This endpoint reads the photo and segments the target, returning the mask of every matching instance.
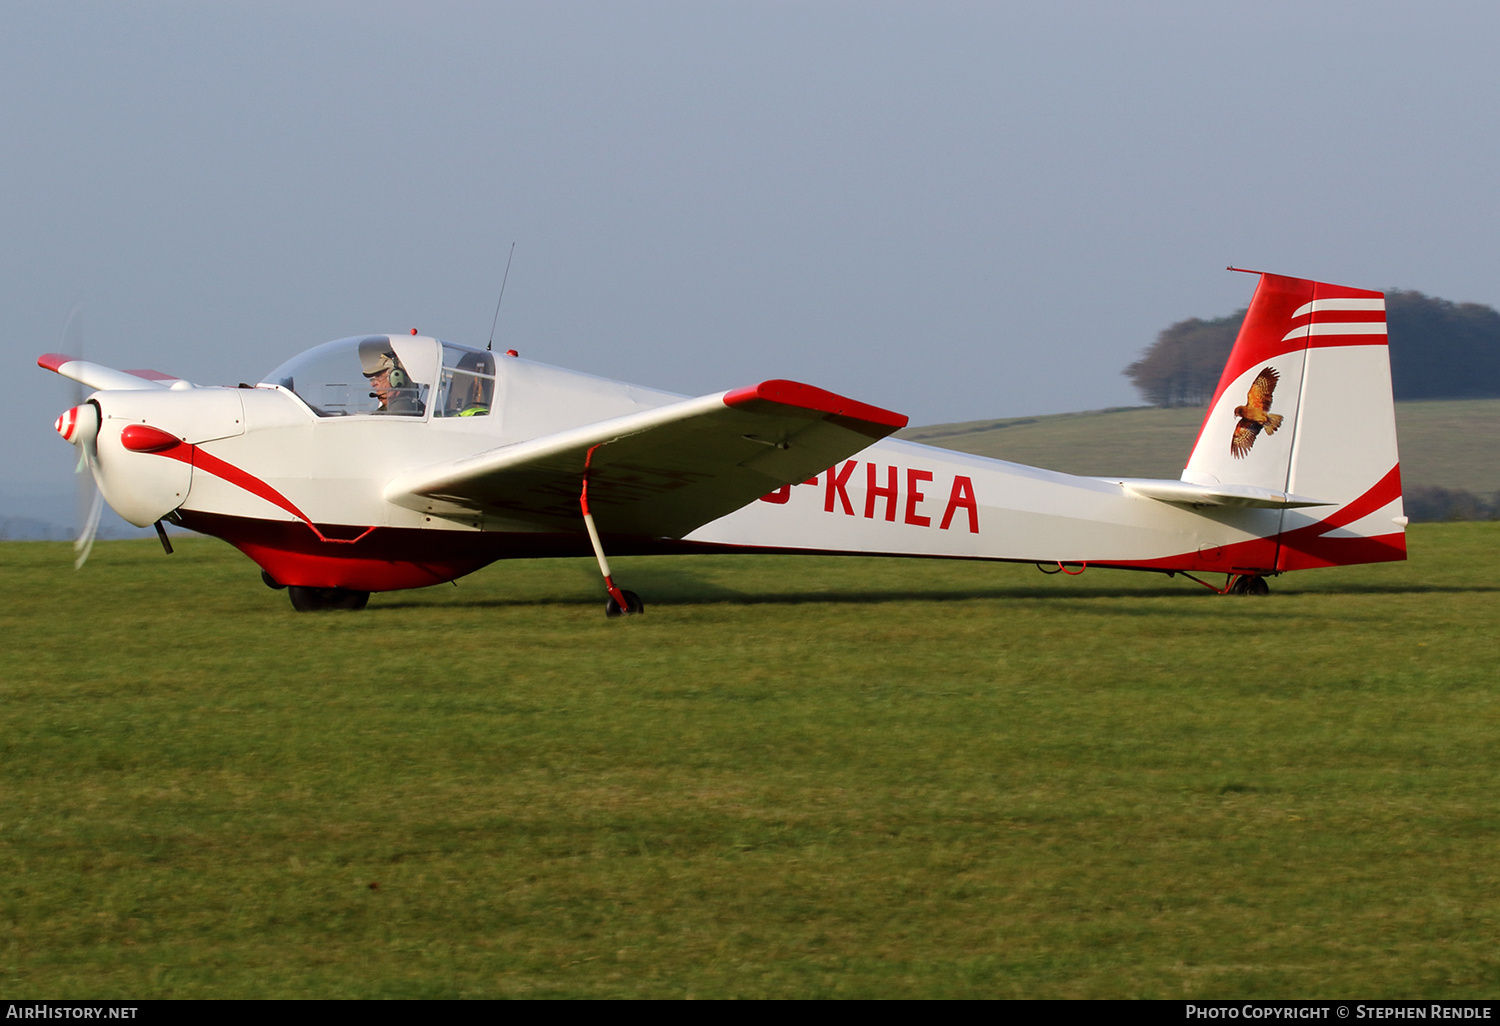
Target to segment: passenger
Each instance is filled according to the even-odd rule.
[[[489,358],[482,354],[470,353],[462,357],[454,370],[449,392],[448,415],[461,417],[486,416],[490,411],[490,400],[494,385],[493,378],[493,366]]]
[[[463,417],[488,415],[489,411],[488,390],[488,382],[478,377],[467,376],[469,381],[465,393],[461,398],[459,416]]]

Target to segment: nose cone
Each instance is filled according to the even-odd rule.
[[[54,425],[59,434],[71,444],[78,445],[93,441],[97,436],[99,425],[98,409],[91,403],[85,403],[69,409],[57,418]]]

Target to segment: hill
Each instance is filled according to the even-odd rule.
[[[908,428],[899,437],[928,444],[1075,474],[1177,479],[1196,439],[1204,409],[1140,407],[1055,415],[979,421]],[[1398,401],[1396,412],[1403,481],[1408,496],[1421,489],[1448,489],[1490,498],[1500,489],[1500,399]]]

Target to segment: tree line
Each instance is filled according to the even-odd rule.
[[[1388,337],[1395,399],[1500,398],[1500,313],[1490,306],[1474,303],[1457,303],[1409,290],[1393,290],[1386,292]],[[1159,333],[1155,342],[1124,371],[1148,404],[1162,407],[1205,406],[1211,399],[1246,311],[1211,320],[1193,318],[1177,322]]]
[[[1391,290],[1386,293],[1388,337],[1394,397],[1398,400],[1500,397],[1500,312],[1485,304],[1453,302],[1410,290]],[[1205,407],[1211,398],[1247,310],[1212,320],[1194,318],[1177,322],[1160,332],[1155,342],[1124,371],[1148,404],[1161,407]],[[1416,521],[1500,520],[1500,492],[1490,498],[1462,490],[1427,487],[1408,490],[1405,499],[1406,514]]]

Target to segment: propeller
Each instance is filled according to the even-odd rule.
[[[96,481],[97,457],[96,443],[99,426],[99,409],[93,403],[86,403],[83,385],[75,381],[72,388],[73,407],[58,418],[55,427],[64,438],[79,449],[79,458],[75,470],[76,511],[78,520],[78,533],[74,541],[75,569],[81,569],[90,554],[98,530],[103,508],[103,498]],[[80,318],[82,303],[77,301],[72,307],[64,323],[59,352],[76,353],[79,358],[83,357],[83,338]]]

